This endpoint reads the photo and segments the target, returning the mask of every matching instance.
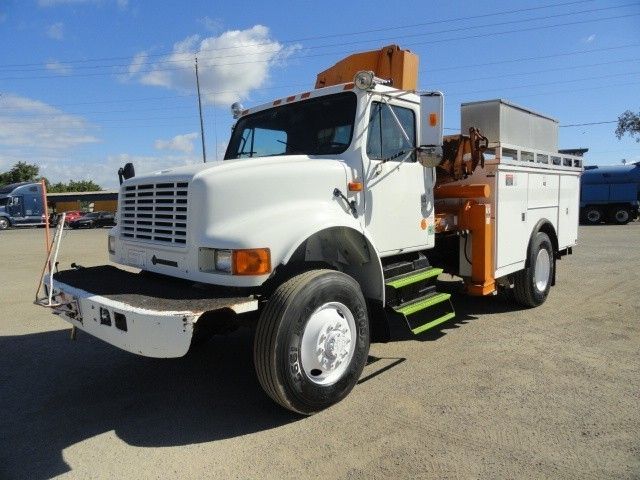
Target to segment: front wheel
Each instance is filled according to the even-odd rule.
[[[293,277],[278,287],[272,295],[258,322],[254,343],[254,363],[259,382],[265,391],[273,400],[289,410],[308,415],[318,412],[340,401],[352,390],[360,376],[367,360],[369,348],[369,325],[365,300],[357,282],[348,275],[333,270],[312,270]]]
[[[528,267],[518,272],[514,276],[514,284],[513,295],[518,304],[529,307],[535,307],[541,305],[547,298],[552,282],[555,265],[552,245],[548,235],[542,232],[538,232],[532,238],[531,247],[529,252]]]
[[[10,223],[8,219],[4,217],[0,217],[0,230],[5,230],[9,228],[11,224]]]

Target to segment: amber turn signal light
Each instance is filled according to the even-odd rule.
[[[354,192],[358,192],[363,190],[363,183],[361,182],[349,182],[348,185],[348,190]]]
[[[260,275],[270,273],[271,269],[270,250],[267,248],[262,248],[256,249],[233,250],[233,273],[237,275]]]

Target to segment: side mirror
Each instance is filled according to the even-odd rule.
[[[443,124],[444,98],[442,92],[428,92],[420,94],[420,109],[421,123],[419,143],[420,147],[442,147],[443,143]]]
[[[124,167],[119,169],[118,172],[119,179],[119,183],[122,184],[124,180],[135,177],[135,169],[132,163],[127,163]]]

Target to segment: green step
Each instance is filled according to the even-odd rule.
[[[403,316],[413,334],[418,334],[443,323],[455,317],[455,312],[450,300],[451,294],[447,293],[438,293],[421,300],[407,304],[401,307],[394,307],[393,310]],[[439,316],[428,320],[424,324],[416,326],[417,322],[425,320],[421,317],[415,317],[409,318],[410,316],[426,310],[437,305],[443,304],[444,302],[448,302],[450,308],[438,308],[431,313]]]
[[[455,317],[455,312],[450,312],[417,328],[411,330],[413,334],[417,334],[421,333],[442,323],[446,322],[446,321]]]
[[[417,312],[450,299],[451,295],[448,293],[440,293],[426,299],[407,305],[403,307],[398,307],[394,308],[394,310],[406,316],[410,315]]]
[[[430,278],[436,277],[444,271],[440,268],[430,268],[428,269],[411,275],[386,282],[386,285],[396,289],[398,289],[417,282]]]

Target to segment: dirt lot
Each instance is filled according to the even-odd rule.
[[[640,222],[625,226],[581,227],[579,249],[558,264],[558,282],[545,305],[533,310],[518,310],[500,298],[454,298],[459,317],[434,333],[371,346],[372,359],[360,383],[344,402],[311,418],[300,418],[275,406],[260,389],[252,367],[250,332],[215,338],[202,349],[180,360],[153,360],[128,354],[81,333],[71,343],[67,324],[31,303],[43,258],[43,230],[0,231],[0,479],[39,479],[60,475],[72,478],[490,478],[640,478]],[[100,264],[106,262],[106,230],[68,232],[63,244],[60,266]]]

